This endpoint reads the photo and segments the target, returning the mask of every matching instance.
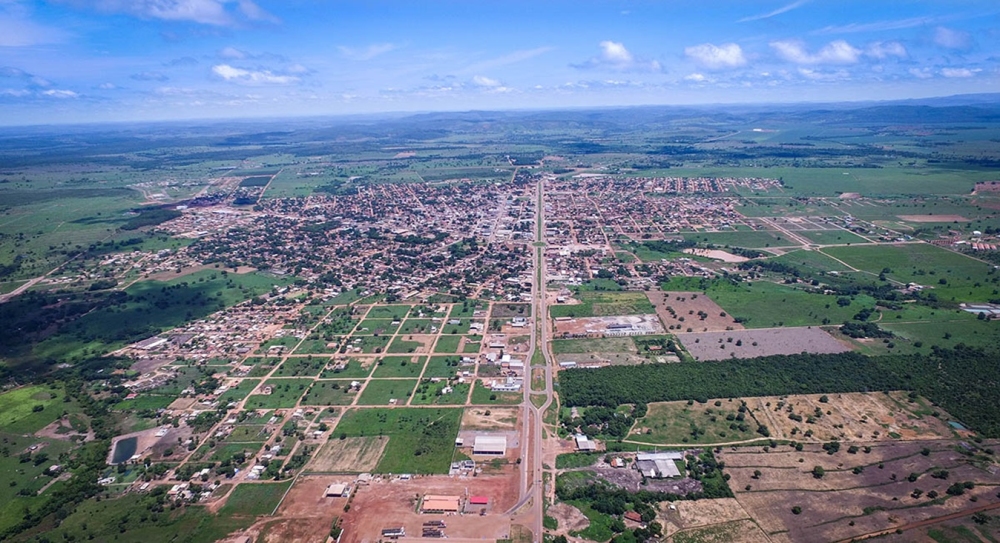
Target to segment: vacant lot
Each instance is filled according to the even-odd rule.
[[[298,478],[282,500],[276,514],[281,520],[271,520],[260,523],[260,537],[256,540],[265,543],[309,543],[317,541],[324,541],[336,517],[342,513],[342,508],[348,498],[325,498],[325,490],[330,484],[337,483],[352,485],[354,477],[334,476],[308,476]],[[255,529],[250,532],[259,531]]]
[[[739,412],[742,403],[738,400],[712,400],[705,404],[695,403],[689,406],[687,402],[662,402],[649,404],[647,415],[635,423],[628,440],[654,444],[708,444],[734,442],[762,438],[756,431],[758,427],[751,414]]]
[[[308,466],[308,471],[313,472],[346,473],[363,473],[373,471],[377,466],[390,439],[389,437],[346,437],[342,439],[338,438],[339,433],[335,432],[333,438],[321,447]]]
[[[821,395],[796,395],[781,397],[768,397],[746,398],[747,405],[758,420],[769,427],[773,437],[803,441],[827,441],[832,440],[853,441],[915,440],[955,438],[955,433],[946,423],[951,417],[940,408],[931,406],[926,399],[918,397],[910,399],[906,392],[874,392]],[[801,422],[789,417],[801,417]],[[803,435],[808,431],[812,433],[810,437]]]
[[[594,317],[645,314],[655,313],[654,309],[644,293],[638,292],[581,291],[574,296],[581,302],[577,304],[558,305],[550,306],[550,314],[552,318],[567,317]]]
[[[819,353],[833,353],[851,351],[850,345],[841,342],[820,328],[806,327],[797,328],[778,328],[696,333],[681,333],[676,336],[696,360],[721,360],[731,358],[747,358],[783,354],[797,354],[802,352]]]
[[[651,291],[646,293],[649,300],[656,309],[657,314],[668,330],[682,331],[691,328],[693,332],[740,330],[745,328],[737,322],[717,304],[704,294],[694,292],[672,291]]]
[[[518,418],[519,409],[510,407],[497,407],[488,409],[482,408],[470,408],[465,410],[461,422],[461,431],[474,430],[502,430],[506,431],[515,430]]]
[[[390,436],[384,455],[374,471],[381,473],[411,473],[416,474],[447,473],[463,410],[456,408],[367,408],[350,410],[341,419],[333,433],[337,438],[344,434],[348,437]]]
[[[717,455],[718,461],[726,463],[726,471],[731,477],[729,484],[741,505],[767,534],[783,533],[782,541],[835,541],[878,530],[893,529],[906,524],[976,507],[996,500],[996,486],[1000,481],[995,456],[978,452],[970,456],[958,452],[958,447],[938,441],[873,443],[869,454],[861,450],[853,455],[844,446],[832,456],[818,444],[806,445],[801,452],[785,445],[766,453],[761,447],[727,449]],[[962,488],[960,496],[947,493],[954,483],[972,482],[972,488]],[[813,475],[815,465],[822,468],[820,477]]]
[[[429,476],[417,477],[409,481],[378,479],[369,486],[359,487],[348,512],[343,515],[344,534],[341,543],[358,543],[378,540],[382,529],[397,526],[404,527],[408,535],[419,537],[423,523],[432,520],[446,520],[445,532],[449,538],[493,540],[506,539],[510,532],[510,517],[503,513],[517,501],[517,478],[512,466],[507,466],[500,475],[480,475],[474,478],[453,478],[445,476]],[[418,498],[425,494],[462,496],[471,495],[480,495],[489,497],[488,515],[424,515],[416,512]]]

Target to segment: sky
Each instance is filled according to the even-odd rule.
[[[0,0],[0,121],[1,125],[355,114],[386,112],[561,108],[572,107],[890,100],[1000,91],[1000,3],[995,0],[664,0],[660,1],[530,0]]]

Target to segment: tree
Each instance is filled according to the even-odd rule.
[[[822,478],[825,474],[825,469],[821,466],[818,465],[813,468],[812,473],[813,477],[817,479],[818,479]]]
[[[793,508],[792,506],[791,512],[796,515],[797,515],[801,514],[802,510],[803,509],[799,506],[794,506]]]

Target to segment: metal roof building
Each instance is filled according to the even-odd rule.
[[[680,452],[660,452],[658,453],[639,453],[636,457],[636,467],[644,476],[654,478],[666,478],[679,477],[681,474],[675,462],[684,459],[684,454]]]
[[[473,454],[480,455],[501,455],[505,454],[507,446],[507,440],[506,436],[485,435],[476,436],[473,448]]]

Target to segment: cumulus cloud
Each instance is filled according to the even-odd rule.
[[[299,82],[300,78],[296,76],[276,74],[268,70],[250,70],[236,67],[226,64],[220,64],[212,67],[212,73],[226,81],[240,84],[253,85],[285,85]]]
[[[104,12],[128,14],[139,18],[181,22],[183,21],[215,26],[233,26],[246,22],[278,22],[276,18],[261,8],[252,0],[67,0],[67,2],[85,8],[92,8]]]
[[[833,81],[850,79],[850,75],[847,71],[842,69],[834,71],[823,71],[806,68],[799,68],[798,71],[799,75],[807,79],[814,81]]]
[[[71,98],[75,98],[79,97],[79,94],[71,90],[50,89],[40,92],[44,96],[62,99]]]
[[[933,40],[936,45],[946,49],[962,50],[969,49],[972,45],[972,36],[967,32],[950,29],[945,27],[939,26],[934,30]]]
[[[774,10],[766,13],[742,18],[736,21],[742,23],[757,20],[766,19],[791,11],[805,5],[810,0],[798,0]]]
[[[932,71],[928,68],[910,68],[908,71],[911,75],[920,79],[928,79],[933,77]]]
[[[350,60],[361,61],[367,61],[392,51],[398,47],[391,43],[382,43],[380,44],[373,44],[366,47],[359,48],[355,48],[344,46],[339,46],[338,49],[344,57]]]
[[[730,68],[742,66],[746,64],[746,59],[740,46],[734,43],[728,43],[717,46],[710,43],[698,45],[685,48],[685,55],[699,64],[711,69]]]
[[[865,54],[870,57],[878,59],[883,59],[891,57],[905,58],[909,55],[906,49],[901,43],[894,41],[888,42],[876,42],[869,45],[866,49]]]
[[[956,68],[943,68],[941,71],[941,75],[947,78],[968,78],[973,77],[977,73],[981,71],[980,69]]]
[[[130,75],[130,78],[137,81],[152,81],[163,82],[169,80],[169,77],[162,73],[153,71],[148,71]]]
[[[778,40],[769,44],[781,58],[792,63],[807,65],[830,64],[852,64],[858,62],[862,51],[852,46],[844,40],[836,40],[824,46],[817,53],[810,53],[803,42],[796,40]]]
[[[503,84],[497,80],[485,76],[477,75],[472,78],[472,82],[476,85],[482,87],[499,87]]]
[[[707,78],[704,74],[698,73],[692,73],[684,77],[685,81],[699,82],[703,82],[707,80]]]
[[[582,69],[601,68],[622,71],[645,71],[660,72],[662,68],[659,62],[639,59],[626,48],[623,43],[608,40],[599,42],[600,54],[581,64],[571,66]]]

